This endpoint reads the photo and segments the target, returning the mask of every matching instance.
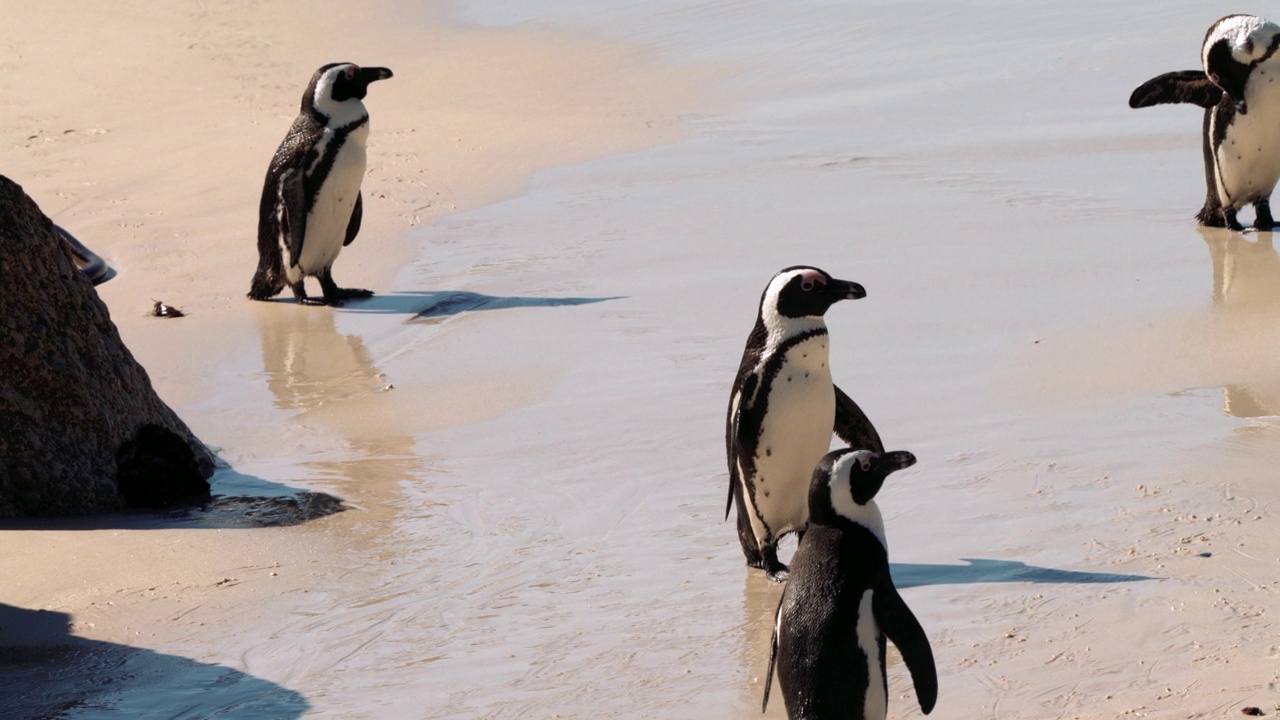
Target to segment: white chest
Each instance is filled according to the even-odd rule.
[[[1255,69],[1251,75],[1246,91],[1247,115],[1236,115],[1232,124],[1227,130],[1218,151],[1218,162],[1221,179],[1219,193],[1224,204],[1236,207],[1254,198],[1267,198],[1280,180],[1280,63],[1267,63]]]
[[[366,144],[368,133],[368,122],[349,133],[343,143],[307,217],[306,233],[298,265],[303,274],[313,274],[332,265],[342,248],[346,232],[366,168]],[[333,139],[333,132],[327,129],[321,143],[322,151]]]
[[[868,720],[884,720],[887,715],[887,701],[885,680],[882,675],[879,642],[880,633],[873,611],[873,590],[866,590],[863,595],[860,602],[858,620],[856,631],[858,644],[866,657],[868,672],[868,685],[864,703],[864,717]]]
[[[779,372],[773,380],[756,456],[756,503],[775,536],[789,531],[803,528],[807,522],[808,490],[815,466],[830,448],[835,414],[835,396],[828,361],[828,337],[822,334],[795,346],[787,352]]]

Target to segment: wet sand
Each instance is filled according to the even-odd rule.
[[[351,509],[298,526],[248,529],[131,518],[0,530],[0,626],[39,619],[39,647],[78,642],[86,654],[183,671],[121,681],[107,661],[68,718],[98,717],[101,707],[319,717],[757,717],[777,587],[742,566],[732,524],[724,522],[723,410],[762,285],[781,266],[810,262],[867,287],[868,297],[830,311],[834,376],[875,421],[886,444],[920,458],[881,492],[895,578],[932,640],[941,682],[935,718],[1237,717],[1244,707],[1280,707],[1276,588],[1280,381],[1274,367],[1280,262],[1267,233],[1198,232],[1191,219],[1204,194],[1196,108],[1127,109],[1128,91],[1158,72],[1194,67],[1204,27],[1233,8],[1180,2],[1151,10],[1095,1],[1071,8],[701,6],[670,2],[605,10],[564,1],[539,10],[491,0],[460,13],[360,18],[359,45],[345,46],[319,10],[287,41],[267,41],[260,8],[231,3],[129,23],[85,16],[76,20],[132,40],[133,51],[87,57],[30,107],[4,138],[19,159],[6,172],[121,273],[99,291],[161,393],[230,466],[214,478],[215,493],[331,491]],[[380,293],[339,311],[243,300],[253,262],[253,211],[262,173],[312,68],[336,55],[396,70],[366,101],[373,118],[364,232],[336,264],[338,280]],[[144,68],[148,47],[175,72],[148,87],[147,119],[193,110],[218,144],[206,158],[182,135],[137,122],[120,99],[86,122],[73,95]],[[919,717],[904,668],[890,666],[890,717]],[[225,115],[170,96],[190,81],[233,101]],[[192,313],[177,322],[145,317],[154,298]],[[325,38],[324,53],[306,46],[304,29]]]

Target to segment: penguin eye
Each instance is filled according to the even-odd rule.
[[[861,468],[864,472],[869,471],[871,467],[871,462],[869,458],[865,457],[860,460]]]
[[[801,289],[807,292],[813,290],[816,284],[810,279],[804,279],[801,284]]]

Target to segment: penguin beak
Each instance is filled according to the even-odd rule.
[[[1247,114],[1247,104],[1245,100],[1245,86],[1251,71],[1250,67],[1235,60],[1230,55],[1227,46],[1220,42],[1210,51],[1206,64],[1206,74],[1211,83],[1219,87],[1234,104],[1236,111],[1242,115]]]
[[[855,282],[839,280],[834,280],[828,285],[827,292],[832,296],[832,302],[849,299],[860,299],[866,297],[866,292],[863,286]]]
[[[917,461],[915,456],[911,453],[907,451],[893,451],[882,454],[881,461],[886,466],[886,474],[907,468],[913,466]]]
[[[372,82],[393,77],[393,73],[390,69],[382,67],[364,67],[359,70],[358,75],[360,81],[366,85]]]

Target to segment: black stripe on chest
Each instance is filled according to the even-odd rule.
[[[1280,33],[1278,33],[1272,37],[1272,39],[1266,51],[1261,58],[1251,63],[1251,67],[1255,68],[1268,60],[1280,49]]]
[[[306,177],[307,208],[313,207],[320,190],[330,173],[337,158],[351,133],[367,123],[369,119],[367,115],[358,120],[335,129],[332,138],[324,147],[324,154],[317,159],[318,153],[314,147],[308,152],[304,162],[304,167],[310,168]]]
[[[795,347],[811,339],[826,336],[828,332],[825,326],[801,333],[783,341],[767,359],[761,368],[744,381],[739,408],[738,439],[741,448],[744,471],[748,477],[755,476],[754,460],[763,430],[763,421],[768,412],[769,397],[774,382],[781,371],[788,352]]]

